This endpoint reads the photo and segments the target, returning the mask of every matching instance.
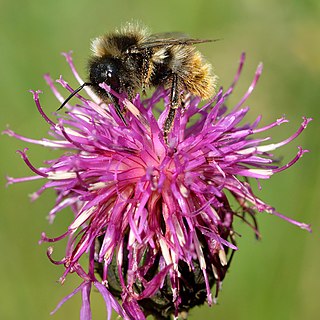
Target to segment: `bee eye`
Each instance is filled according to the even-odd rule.
[[[97,85],[104,82],[111,87],[114,91],[119,91],[120,87],[120,78],[119,80],[121,66],[120,61],[110,58],[104,58],[104,59],[92,61],[89,65],[90,73],[90,80],[92,83]]]
[[[119,75],[116,69],[112,68],[111,69],[110,67],[110,65],[105,74],[106,79],[104,82],[110,86],[110,87],[116,91],[118,91],[118,90],[120,86]]]

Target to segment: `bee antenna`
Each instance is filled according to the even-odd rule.
[[[92,85],[92,83],[86,82],[84,82],[84,83],[71,93],[68,97],[63,103],[57,110],[58,111],[64,107],[73,96],[74,96],[86,86],[88,86]]]
[[[210,40],[213,42],[222,41],[225,39],[223,38],[218,38]]]

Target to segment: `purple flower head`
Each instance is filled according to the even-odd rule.
[[[8,184],[42,178],[46,181],[40,190],[33,194],[33,199],[38,198],[44,190],[53,188],[57,193],[56,202],[49,214],[49,221],[53,222],[56,214],[69,206],[74,214],[74,219],[63,235],[51,239],[43,232],[41,242],[58,242],[64,238],[68,239],[65,256],[57,261],[52,258],[53,249],[49,247],[47,255],[54,264],[64,264],[65,270],[59,281],[63,283],[69,273],[76,272],[83,282],[68,296],[61,301],[57,308],[78,292],[82,293],[81,319],[91,319],[90,296],[92,284],[104,298],[110,320],[112,308],[125,319],[145,319],[149,313],[160,319],[168,319],[171,314],[185,313],[194,306],[215,301],[234,252],[237,248],[235,242],[236,232],[233,228],[233,219],[238,218],[247,223],[259,238],[256,220],[257,213],[266,212],[280,217],[310,232],[310,226],[285,217],[255,196],[250,185],[249,178],[266,179],[277,173],[290,167],[307,151],[299,147],[296,157],[281,167],[270,152],[294,140],[306,127],[311,119],[304,118],[298,130],[286,140],[276,143],[267,142],[270,138],[257,138],[254,134],[264,132],[287,121],[283,117],[266,126],[259,127],[260,117],[251,124],[241,124],[249,109],[243,106],[259,79],[263,65],[258,66],[253,82],[239,103],[228,111],[226,102],[239,78],[245,57],[242,55],[238,71],[231,87],[225,91],[221,88],[217,94],[203,106],[199,108],[199,99],[186,95],[177,115],[166,144],[162,130],[169,108],[169,95],[167,90],[159,87],[149,99],[141,100],[139,95],[131,102],[102,83],[101,87],[119,99],[127,125],[117,116],[113,105],[105,105],[89,88],[85,88],[90,100],[77,93],[77,105],[66,104],[67,115],[56,114],[56,123],[44,113],[39,100],[39,91],[32,91],[37,108],[50,127],[51,139],[33,140],[19,135],[8,129],[6,133],[21,140],[65,151],[59,158],[46,161],[45,167],[35,168],[28,159],[26,149],[19,152],[25,162],[36,175],[24,178],[8,178]],[[50,77],[46,74],[45,79],[54,94],[61,103],[66,99],[59,93]],[[70,54],[64,54],[79,84],[83,83],[74,66]],[[61,77],[57,82],[68,91],[74,91]],[[85,255],[89,256],[87,265],[80,259]],[[215,291],[213,299],[210,291],[215,285]]]

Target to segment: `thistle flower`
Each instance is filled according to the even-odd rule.
[[[233,227],[233,218],[239,218],[249,225],[259,238],[256,216],[258,212],[266,212],[280,217],[310,232],[310,226],[293,220],[282,215],[254,195],[248,178],[267,179],[274,174],[291,167],[307,151],[300,147],[296,157],[281,167],[270,152],[292,141],[304,130],[311,119],[303,118],[302,124],[295,133],[285,140],[277,143],[266,143],[270,138],[255,138],[255,134],[265,132],[288,121],[283,117],[264,127],[258,127],[261,117],[251,124],[240,124],[249,110],[244,104],[256,85],[262,70],[262,65],[258,66],[252,83],[238,104],[228,111],[226,102],[239,78],[246,56],[242,55],[234,81],[228,90],[221,89],[208,103],[201,107],[197,98],[186,95],[182,106],[178,111],[168,142],[164,141],[162,129],[169,107],[168,91],[159,87],[149,99],[141,100],[139,95],[131,102],[102,83],[101,87],[119,98],[120,104],[125,110],[126,127],[116,114],[112,105],[106,105],[86,87],[90,100],[77,94],[78,104],[74,105],[67,104],[67,116],[57,115],[56,123],[45,114],[39,100],[39,91],[32,91],[34,100],[41,115],[50,126],[51,139],[32,140],[7,129],[5,133],[21,140],[53,149],[60,149],[65,151],[59,158],[46,161],[46,167],[37,168],[32,165],[27,156],[26,149],[19,152],[27,166],[36,174],[31,177],[19,178],[8,178],[8,184],[41,179],[46,181],[42,188],[33,194],[32,199],[36,199],[47,189],[54,189],[57,194],[56,202],[49,214],[49,221],[53,222],[57,213],[70,206],[75,218],[62,235],[51,239],[43,232],[40,242],[58,243],[63,237],[68,239],[65,256],[57,261],[52,258],[53,248],[49,247],[47,255],[54,264],[64,265],[65,270],[59,281],[63,283],[69,273],[76,272],[83,282],[70,294],[61,301],[57,308],[78,292],[82,292],[81,320],[91,319],[90,296],[92,285],[96,287],[104,298],[110,320],[112,308],[125,319],[145,319],[149,313],[160,319],[169,319],[172,313],[177,318],[179,313],[184,316],[192,306],[203,304],[206,299],[209,305],[215,302],[220,287],[237,246],[235,242],[236,233]],[[64,100],[51,78],[46,74],[45,80],[61,104]],[[70,54],[64,54],[78,83],[83,83],[74,66]],[[68,91],[74,91],[61,77],[57,82]],[[81,258],[88,255],[87,267]],[[216,290],[213,299],[211,292],[214,285]],[[165,105],[162,111],[157,109],[159,105]]]

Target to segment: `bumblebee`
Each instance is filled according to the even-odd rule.
[[[125,93],[130,101],[139,90],[145,93],[147,88],[162,86],[170,89],[170,109],[163,128],[164,137],[166,141],[174,120],[176,110],[181,104],[181,93],[189,93],[202,99],[206,99],[214,95],[217,77],[213,74],[211,65],[203,59],[202,54],[193,46],[196,44],[213,41],[211,40],[192,39],[181,33],[172,33],[150,34],[146,28],[134,23],[128,23],[123,28],[99,37],[93,40],[91,45],[92,55],[88,63],[89,82],[86,82],[70,95],[59,109],[63,107],[69,100],[73,96],[85,86],[91,86],[100,98],[104,101],[113,103],[119,117],[126,123],[117,99],[98,85],[101,83],[105,83],[118,93]]]

